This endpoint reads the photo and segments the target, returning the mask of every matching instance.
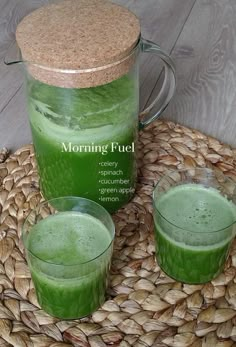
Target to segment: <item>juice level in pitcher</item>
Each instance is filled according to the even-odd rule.
[[[91,199],[105,207],[109,212],[113,212],[126,203],[134,194],[136,179],[136,164],[135,151],[138,123],[138,89],[136,85],[136,79],[128,74],[108,84],[95,87],[80,89],[72,89],[50,86],[35,80],[28,82],[28,88],[30,97],[29,110],[30,120],[40,179],[41,188],[44,196],[48,200],[56,197],[73,195]]]

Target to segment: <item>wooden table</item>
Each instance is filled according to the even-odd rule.
[[[126,6],[136,13],[141,20],[143,37],[157,42],[164,49],[172,55],[176,65],[178,87],[174,98],[163,116],[176,122],[196,128],[236,147],[236,18],[236,0],[116,0],[115,2]],[[0,0],[0,147],[7,146],[13,150],[31,141],[30,131],[27,116],[23,84],[24,76],[19,66],[4,67],[3,60],[8,47],[14,39],[14,34],[17,23],[27,14],[38,7],[50,1],[44,0]],[[143,56],[141,64],[141,109],[149,102],[158,90],[161,65],[155,57]]]

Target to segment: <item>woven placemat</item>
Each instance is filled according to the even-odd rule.
[[[61,321],[49,316],[38,306],[30,275],[23,253],[22,243],[19,239],[23,221],[28,212],[42,200],[38,187],[38,179],[32,146],[25,146],[9,156],[6,149],[0,152],[0,308],[0,347],[10,346],[61,347],[65,346],[92,347],[118,346],[125,347],[133,346],[138,347],[156,346],[161,347],[236,347],[236,242],[234,245],[224,271],[217,279],[204,285],[188,285],[179,283],[167,277],[160,269],[155,260],[154,249],[151,192],[156,182],[168,168],[213,167],[224,172],[236,182],[236,150],[198,132],[170,122],[157,121],[140,134],[138,157],[139,165],[139,177],[136,195],[129,204],[114,215],[116,227],[116,235],[108,299],[102,307],[90,317],[81,320]]]

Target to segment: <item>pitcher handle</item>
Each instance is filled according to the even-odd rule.
[[[174,94],[176,85],[175,67],[173,62],[169,55],[162,50],[158,45],[148,40],[141,38],[141,51],[147,53],[152,53],[156,54],[160,57],[164,64],[164,81],[162,85],[161,89],[159,93],[153,102],[144,110],[140,114],[139,128],[142,129],[153,121],[157,119],[166,108]],[[157,110],[154,114],[150,114],[150,112],[154,106],[157,106]]]

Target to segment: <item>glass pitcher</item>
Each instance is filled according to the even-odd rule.
[[[132,29],[132,35],[136,29],[135,40],[129,43],[129,49],[123,50],[123,54],[112,61],[107,59],[107,64],[95,66],[91,63],[90,67],[75,68],[65,64],[69,61],[64,58],[65,67],[61,68],[62,64],[50,64],[50,58],[48,64],[40,63],[38,58],[27,57],[26,47],[18,37],[22,55],[18,61],[6,61],[6,64],[23,63],[27,81],[28,110],[42,193],[46,199],[72,195],[88,198],[97,202],[105,207],[109,212],[114,212],[130,200],[134,194],[137,174],[136,165],[136,148],[138,131],[159,117],[173,96],[175,88],[175,78],[174,65],[170,57],[156,44],[141,38],[139,25],[135,16],[126,9],[110,3],[99,1],[99,5],[93,8],[89,18],[97,11],[107,6],[113,13],[118,10],[116,17],[108,20],[104,17],[103,26],[107,25],[119,16],[123,27],[127,16],[121,17],[128,14]],[[152,53],[160,57],[164,64],[164,81],[159,94],[149,107],[139,114],[139,58],[141,52]],[[117,44],[127,42],[128,38],[119,41],[120,28],[116,36]],[[40,17],[40,11],[45,11],[50,5],[34,12]],[[68,0],[62,3],[74,5],[74,0]],[[76,7],[80,2],[84,5],[83,0],[77,0]],[[154,105],[157,112],[151,112]],[[95,28],[98,32],[103,29]],[[108,47],[103,47],[106,52]],[[54,13],[58,8],[54,7]],[[107,45],[104,40],[103,46]]]

